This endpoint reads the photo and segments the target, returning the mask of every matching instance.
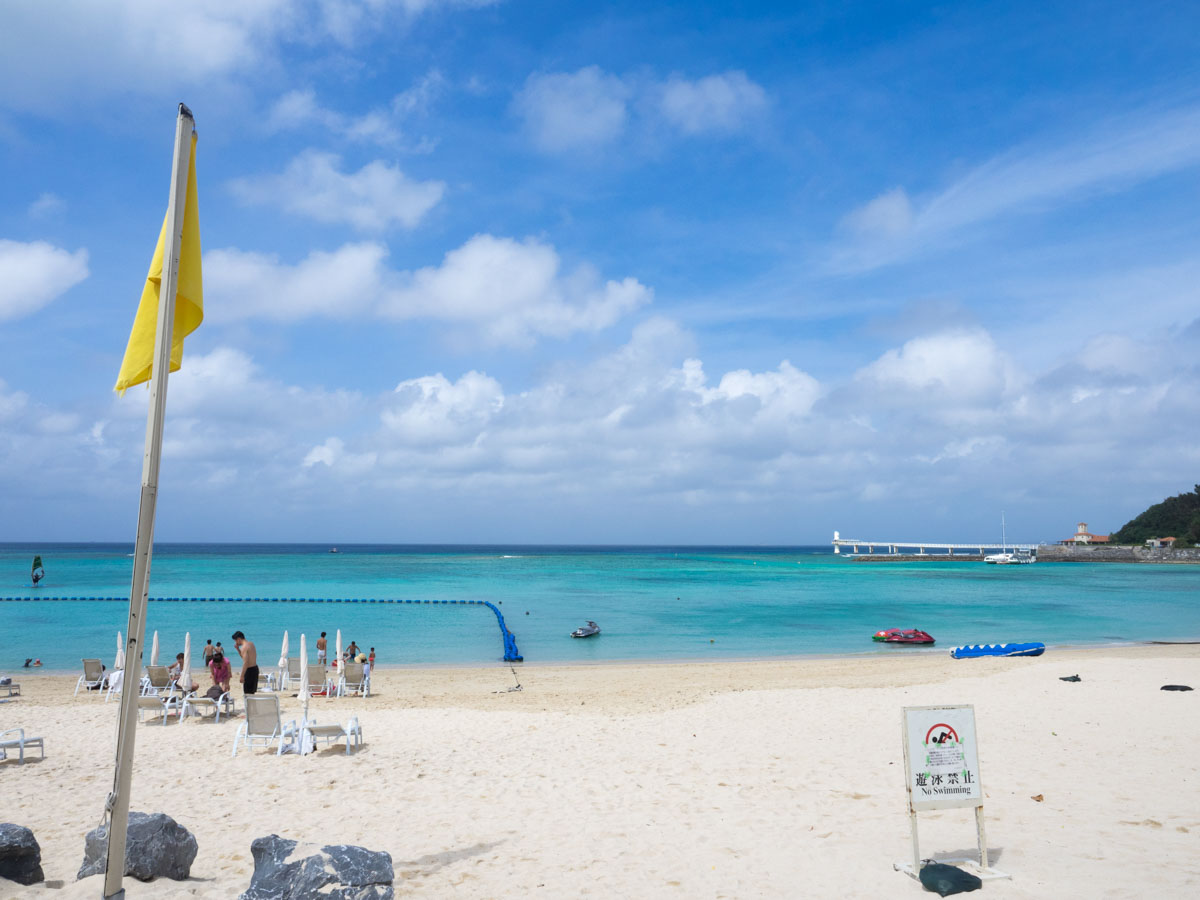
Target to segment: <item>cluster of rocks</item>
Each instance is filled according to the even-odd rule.
[[[238,900],[297,900],[318,896],[326,900],[394,900],[394,868],[389,854],[349,845],[314,846],[271,835],[254,840],[251,847],[255,867],[249,888]],[[177,880],[187,879],[199,848],[194,835],[168,815],[130,812],[125,855],[125,874],[145,882],[161,877]],[[40,847],[31,829],[15,824],[0,824],[0,876],[24,886],[44,881]],[[81,879],[104,872],[108,843],[107,829],[100,825],[85,837],[85,859],[76,877]]]

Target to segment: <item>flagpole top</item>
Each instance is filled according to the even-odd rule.
[[[191,110],[184,103],[180,102],[179,105],[179,114],[194,120],[194,116]]]

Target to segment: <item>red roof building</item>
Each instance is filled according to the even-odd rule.
[[[1081,522],[1077,524],[1077,531],[1073,536],[1065,540],[1058,542],[1063,545],[1108,543],[1110,539],[1110,535],[1099,535],[1088,532],[1088,527],[1086,522]]]

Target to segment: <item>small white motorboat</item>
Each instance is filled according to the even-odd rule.
[[[576,629],[571,633],[571,637],[576,638],[584,638],[596,636],[600,634],[600,627],[593,621],[589,620],[586,625]]]

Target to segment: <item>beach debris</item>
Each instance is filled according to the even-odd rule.
[[[162,876],[179,881],[187,879],[198,851],[196,839],[190,831],[165,814],[129,811],[124,874],[145,882]],[[105,872],[108,841],[107,824],[90,830],[85,839],[85,857],[77,876],[77,880]]]
[[[1080,682],[1082,680],[1078,674],[1070,676],[1062,676],[1058,679],[1065,682]]]
[[[954,866],[929,860],[921,868],[918,878],[925,889],[943,896],[978,890],[982,887],[982,880],[978,877]]]
[[[0,878],[8,879],[22,885],[31,885],[44,881],[44,875],[41,865],[41,857],[40,846],[30,828],[10,823],[2,823],[0,827]]]
[[[394,900],[394,871],[390,854],[351,845],[331,845],[320,847],[287,839],[274,834],[253,840],[251,848],[255,869],[249,887],[238,900],[301,900],[312,897],[352,897],[356,900]]]
[[[1031,799],[1039,803],[1044,801],[1044,795],[1040,793],[1039,794],[1031,796]]]
[[[1159,690],[1168,691],[1191,691],[1194,689],[1190,686],[1184,685],[1170,684],[1172,685],[1163,685]]]

